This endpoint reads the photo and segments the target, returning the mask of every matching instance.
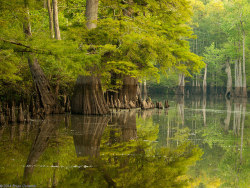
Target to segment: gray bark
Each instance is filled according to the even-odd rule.
[[[204,73],[203,82],[203,95],[206,95],[207,91],[207,64],[206,64]]]
[[[246,38],[245,33],[245,32],[243,29],[243,68],[242,66],[243,72],[243,86],[242,84],[243,89],[242,93],[243,97],[247,97],[247,92],[246,77],[245,62],[245,36]]]
[[[54,34],[53,23],[53,16],[52,11],[51,4],[50,0],[47,0],[47,6],[49,17],[49,26],[50,30],[51,38],[54,38]]]
[[[227,60],[226,65],[226,67],[225,71],[227,74],[227,88],[225,96],[228,97],[232,96],[233,93],[232,88],[232,81],[231,68],[229,63]]]
[[[98,12],[98,8],[99,0],[87,0],[86,5],[86,17],[87,22],[86,24],[88,30],[89,28],[89,30],[97,27],[97,22]]]
[[[185,75],[183,74],[179,74],[179,81],[177,90],[177,94],[180,95],[184,95],[185,81]]]
[[[61,40],[59,25],[58,15],[58,11],[57,0],[52,0],[53,8],[53,19],[54,25],[55,37],[57,40]]]
[[[143,94],[144,100],[146,100],[147,96],[147,89],[146,78],[144,81]]]

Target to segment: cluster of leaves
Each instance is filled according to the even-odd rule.
[[[182,71],[187,75],[191,72],[197,72],[202,68],[203,64],[200,57],[190,52],[187,39],[192,38],[192,30],[187,24],[190,20],[192,12],[189,2],[185,0],[171,1],[166,0],[154,1],[156,0],[127,2],[123,1],[115,1],[103,0],[99,4],[97,29],[87,30],[85,24],[85,0],[75,0],[59,1],[59,21],[62,39],[61,42],[50,38],[49,23],[49,19],[47,11],[43,6],[43,2],[38,2],[34,0],[28,0],[29,4],[29,20],[31,24],[32,33],[32,37],[26,39],[23,33],[23,23],[27,22],[27,11],[22,0],[15,0],[15,3],[5,0],[0,3],[0,18],[1,32],[0,37],[1,59],[4,59],[6,66],[0,66],[0,71],[4,73],[0,80],[3,84],[7,80],[14,82],[18,80],[24,81],[24,77],[30,77],[28,86],[31,86],[31,80],[28,69],[26,60],[23,55],[27,53],[32,53],[36,55],[45,73],[53,86],[59,84],[64,92],[69,89],[68,85],[74,81],[79,74],[87,75],[94,74],[101,77],[105,87],[109,88],[111,74],[128,75],[139,78],[144,78],[160,80],[159,73],[174,70]],[[25,67],[26,73],[21,75],[20,71],[20,67]],[[8,67],[12,70],[5,71],[3,67]],[[7,94],[4,90],[1,95]]]

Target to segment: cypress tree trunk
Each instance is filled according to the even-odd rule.
[[[236,97],[240,97],[241,95],[241,80],[240,82],[241,75],[240,77],[241,73],[241,69],[240,67],[241,65],[238,58],[235,62],[235,91],[234,93]]]
[[[185,78],[184,74],[179,74],[179,82],[177,92],[178,95],[184,95],[185,82]]]
[[[53,19],[54,25],[55,37],[57,40],[61,40],[59,25],[58,15],[58,11],[57,0],[52,0],[53,8]]]
[[[109,113],[109,108],[104,98],[100,80],[98,77],[94,76],[83,76],[79,75],[76,84],[72,101],[72,109],[71,107],[72,113],[90,115],[88,114],[97,115],[103,115]],[[87,24],[86,22],[87,29],[91,29],[96,28],[97,24],[98,2],[98,0],[87,0],[86,5],[86,16]]]
[[[143,93],[143,97],[145,101],[147,97],[147,89],[146,78],[144,81]]]
[[[245,63],[245,41],[246,35],[245,37],[245,32],[243,29],[243,42],[242,40],[243,44],[243,82],[242,95],[243,97],[247,97],[247,93],[246,78]]]
[[[207,91],[207,64],[206,64],[204,73],[203,82],[203,95],[206,95]]]
[[[50,30],[51,38],[54,38],[53,21],[53,16],[52,11],[51,4],[50,0],[47,0],[47,6],[49,17],[49,26]]]
[[[225,95],[227,98],[228,98],[233,95],[232,86],[232,81],[231,68],[229,63],[227,59],[226,66],[225,72],[227,73],[227,89]]]
[[[87,22],[86,25],[88,29],[92,29],[97,27],[97,22],[98,8],[99,0],[87,0],[86,3],[86,18]]]
[[[123,85],[121,89],[119,91],[118,95],[119,99],[124,107],[125,108],[130,108],[129,105],[131,102],[135,104],[137,100],[137,86],[138,80],[135,78],[129,76],[125,76],[123,79]]]
[[[36,90],[37,93],[39,98],[40,106],[44,108],[46,114],[55,113],[59,113],[59,110],[57,105],[57,101],[54,95],[47,79],[43,72],[43,71],[38,63],[37,59],[29,57],[28,60],[29,65],[30,69],[32,75]]]
[[[59,111],[59,106],[57,106],[57,102],[47,79],[43,71],[38,63],[38,60],[31,55],[33,54],[28,54],[27,58],[30,69],[37,93],[39,98],[40,106],[44,108],[45,112],[45,113],[49,114],[50,113],[58,113]],[[23,24],[24,32],[27,38],[31,37],[32,33],[31,32],[31,28],[29,19],[29,15],[28,0],[24,0],[24,3],[26,11],[26,15],[25,20]]]
[[[109,113],[109,108],[104,98],[100,79],[96,77],[92,76],[78,76],[72,100],[72,113],[76,114],[97,115],[103,115]]]

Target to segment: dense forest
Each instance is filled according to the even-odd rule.
[[[0,96],[3,104],[8,110],[8,106],[18,104],[24,108],[29,108],[31,112],[41,108],[44,113],[58,113],[70,110],[74,113],[87,114],[107,114],[110,107],[128,108],[151,105],[150,100],[143,102],[139,93],[143,82],[145,90],[147,85],[156,90],[160,87],[177,94],[194,93],[200,94],[213,93],[222,93],[228,96],[246,97],[250,77],[247,73],[249,69],[249,39],[248,35],[249,25],[249,4],[247,0],[237,1],[161,0],[137,0],[119,1],[105,0],[101,1],[95,0],[11,0],[0,0],[0,60]]]
[[[190,76],[179,72],[172,74],[167,78],[162,77],[163,80],[161,84],[151,83],[153,91],[159,91],[156,89],[165,87],[167,93],[178,93],[178,89],[185,86],[185,90],[186,94],[192,94],[203,95],[201,94],[223,95],[239,97],[246,97],[250,87],[250,78],[248,72],[250,71],[249,58],[249,38],[248,34],[249,28],[249,1],[235,1],[205,0],[201,1],[197,0],[192,0],[191,4],[193,8],[193,13],[191,26],[196,37],[193,39],[189,39],[190,43],[190,48],[192,52],[202,57],[206,65],[201,71]]]

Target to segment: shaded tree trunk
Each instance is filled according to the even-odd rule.
[[[246,35],[245,37],[245,32],[243,29],[243,42],[242,40],[243,46],[243,80],[242,91],[242,95],[243,97],[247,97],[247,91],[246,78],[245,63],[245,41]]]
[[[79,75],[77,79],[77,80],[73,97],[72,102],[72,113],[83,114],[89,115],[90,114],[97,115],[101,115],[109,113],[109,108],[104,98],[100,79],[98,77],[94,76],[83,76]],[[96,28],[97,24],[98,2],[98,0],[87,0],[86,5],[86,19],[87,21],[86,25],[88,30],[90,30],[94,28]]]
[[[183,74],[179,74],[179,82],[177,92],[178,95],[184,95],[185,83],[185,75]]]
[[[29,65],[30,69],[32,75],[36,90],[37,93],[39,98],[40,106],[44,108],[46,114],[55,113],[59,113],[59,106],[57,105],[57,101],[54,94],[53,93],[48,81],[41,68],[36,58],[29,57],[28,60]]]
[[[203,82],[203,95],[206,95],[207,91],[207,64],[206,64],[204,73]]]
[[[144,80],[143,89],[143,97],[145,101],[147,97],[147,86],[146,79]]]
[[[53,23],[53,16],[52,11],[51,4],[50,0],[47,0],[47,6],[49,17],[49,26],[50,30],[51,38],[54,38],[54,34]]]
[[[55,37],[57,40],[61,40],[59,25],[58,15],[58,11],[57,0],[52,0],[53,10],[53,19],[54,25]]]
[[[242,84],[241,76],[242,78],[241,66],[240,59],[236,59],[238,60],[235,60],[235,89],[234,93],[236,97],[240,97],[241,95],[241,82]]]
[[[78,114],[95,115],[103,115],[109,113],[109,108],[104,98],[100,79],[96,77],[92,76],[78,76],[72,100],[72,113]]]
[[[37,58],[33,57],[32,54],[28,54],[28,62],[37,93],[39,98],[40,104],[44,109],[47,114],[52,113],[58,113],[59,111],[59,106],[57,106],[57,101],[52,91],[48,81],[43,71],[38,63],[38,62]],[[27,37],[31,37],[32,33],[31,32],[31,28],[29,18],[29,7],[28,0],[24,0],[24,3],[26,11],[26,15],[25,20],[23,24],[25,36]]]
[[[228,98],[233,95],[232,86],[232,81],[231,68],[229,63],[227,60],[226,64],[226,68],[225,71],[227,74],[227,89],[225,95],[227,98]]]

